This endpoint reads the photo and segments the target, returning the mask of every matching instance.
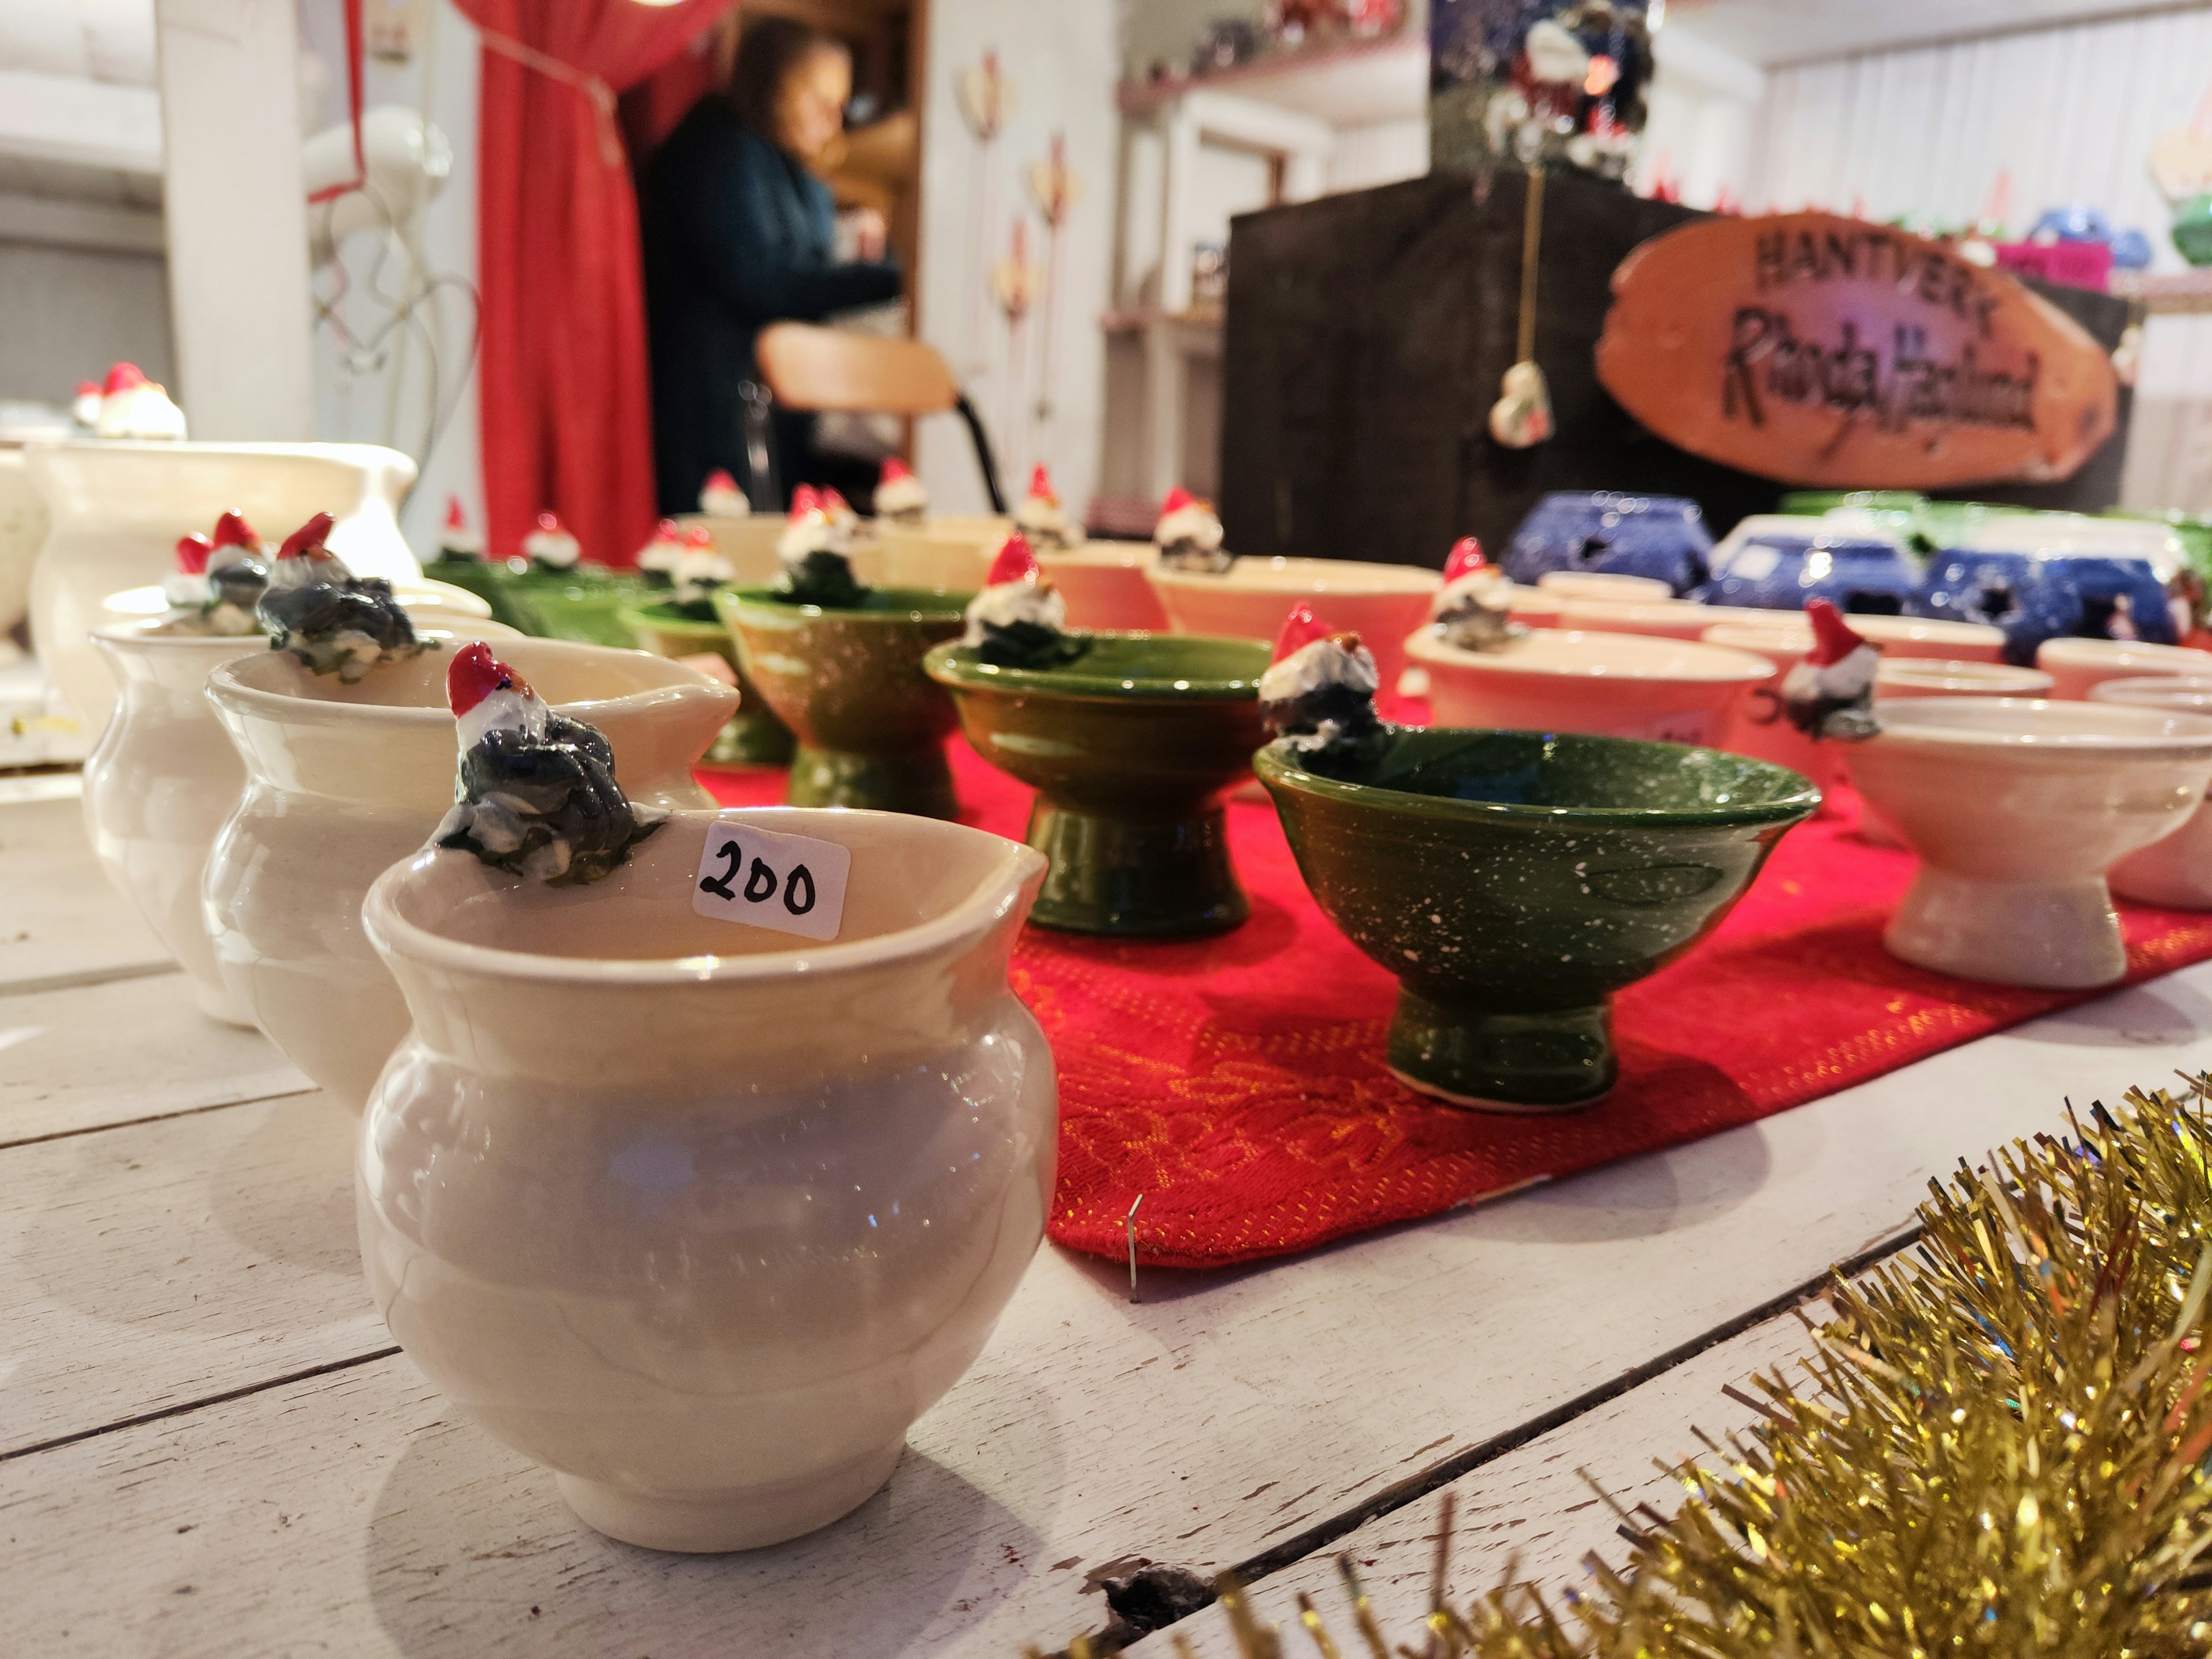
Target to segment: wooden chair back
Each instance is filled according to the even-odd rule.
[[[763,376],[777,404],[798,410],[918,416],[952,410],[959,401],[959,391],[942,356],[927,343],[911,339],[868,336],[805,324],[785,322],[770,325],[757,337],[757,354]]]

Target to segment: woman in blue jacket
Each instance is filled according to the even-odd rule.
[[[860,261],[834,259],[834,200],[829,187],[808,168],[840,137],[853,74],[842,45],[793,20],[769,17],[746,22],[726,93],[702,99],[651,159],[642,186],[641,215],[648,306],[658,491],[663,514],[696,511],[702,483],[718,467],[749,485],[739,385],[757,375],[753,347],[760,329],[776,320],[819,321],[835,313],[896,299],[902,285],[896,267],[884,258],[883,222],[871,211],[860,219]],[[778,410],[775,416],[779,482],[866,486],[873,471],[815,451],[812,416]]]

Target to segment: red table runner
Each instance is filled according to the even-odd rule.
[[[1229,836],[1254,912],[1244,927],[1211,940],[1125,944],[1029,927],[1013,955],[1012,981],[1053,1042],[1060,1073],[1062,1140],[1051,1237],[1066,1246],[1118,1260],[1126,1255],[1125,1218],[1139,1194],[1138,1257],[1149,1266],[1214,1267],[1290,1253],[1759,1119],[2094,994],[2037,992],[1974,984],[1908,967],[1882,949],[1881,930],[1911,874],[1911,855],[1858,841],[1856,803],[1846,795],[1837,811],[1786,835],[1752,890],[1711,939],[1615,1001],[1621,1080],[1607,1099],[1578,1113],[1524,1118],[1474,1113],[1434,1103],[1392,1079],[1382,1060],[1396,984],[1328,923],[1306,891],[1270,804],[1232,800]],[[2122,906],[2132,983],[2212,956],[2212,915]],[[965,823],[1018,839],[1031,795],[956,741],[949,746]],[[709,791],[731,805],[780,802],[782,773],[702,773]]]

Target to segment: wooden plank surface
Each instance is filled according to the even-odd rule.
[[[260,1034],[222,1024],[198,1012],[180,970],[55,991],[0,996],[0,1146],[305,1090],[313,1085]]]
[[[0,993],[53,988],[168,969],[172,959],[128,902],[109,886],[91,852],[78,799],[44,787],[35,798],[0,805]],[[24,780],[47,787],[56,780]]]
[[[1103,1624],[1095,1577],[1139,1555],[1209,1573],[1327,1528],[1399,1483],[1437,1469],[1584,1393],[1634,1376],[1900,1228],[1930,1175],[1998,1139],[2060,1121],[2060,1107],[2212,1060],[2212,965],[1947,1054],[1808,1107],[1689,1146],[1270,1267],[1210,1275],[1151,1274],[1135,1306],[1111,1266],[1044,1252],[977,1366],[918,1427],[891,1486],[845,1523],[773,1552],[716,1561],[677,1561],[606,1543],[566,1517],[546,1476],[451,1417],[402,1358],[345,1365],[385,1340],[359,1303],[340,1188],[344,1151],[312,1098],[236,1107],[0,1152],[9,1283],[31,1293],[4,1321],[14,1370],[0,1390],[11,1417],[84,1422],[244,1389],[240,1397],[0,1463],[10,1580],[51,1585],[26,1618],[43,1650],[166,1653],[291,1650],[309,1637],[331,1652],[544,1652],[554,1618],[576,1648],[616,1642],[667,1659],[798,1642],[819,1652],[1003,1652]],[[54,1573],[95,1550],[103,1567],[97,1596]],[[258,1387],[309,1364],[345,1366],[303,1381]],[[106,1388],[96,1409],[55,1403]]]

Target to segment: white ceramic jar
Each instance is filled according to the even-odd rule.
[[[445,650],[380,666],[352,687],[311,673],[287,653],[263,652],[216,668],[207,693],[246,767],[246,786],[209,857],[203,890],[204,921],[224,983],[289,1060],[345,1106],[357,1109],[408,1023],[404,1003],[360,929],[361,901],[377,875],[422,847],[453,802],[457,767],[455,726],[445,700]],[[497,641],[496,651],[561,712],[599,728],[614,750],[617,781],[632,800],[673,809],[711,805],[690,770],[738,706],[737,692],[678,664],[641,652],[520,636]]]
[[[446,1395],[495,1437],[554,1471],[562,1498],[592,1528],[644,1547],[706,1553],[764,1546],[814,1530],[852,1510],[890,1479],[908,1427],[977,1354],[1041,1240],[1055,1172],[1056,1085],[1049,1045],[1007,982],[1007,957],[1046,870],[1035,850],[969,828],[908,815],[775,809],[678,814],[602,884],[562,890],[517,880],[463,853],[428,849],[380,877],[366,902],[366,927],[404,994],[414,1028],[384,1071],[364,1116],[356,1191],[369,1290],[395,1338]],[[693,888],[707,836],[732,825],[841,842],[852,860],[840,933],[819,944],[694,913]]]
[[[416,472],[413,461],[396,451],[358,444],[239,445],[87,441],[27,450],[26,469],[46,503],[51,526],[32,579],[31,618],[33,645],[48,675],[91,737],[97,738],[112,707],[112,682],[88,641],[109,594],[160,580],[174,568],[174,544],[185,533],[206,533],[224,510],[239,510],[264,536],[280,538],[322,510],[337,519],[327,544],[359,575],[412,580],[421,569],[398,529],[395,511]]]
[[[131,901],[188,975],[199,1006],[213,1018],[251,1027],[253,1017],[222,979],[203,918],[201,892],[204,871],[220,829],[237,806],[246,782],[245,768],[205,696],[208,678],[223,663],[269,653],[266,636],[224,637],[167,632],[157,617],[95,628],[91,641],[115,676],[118,691],[116,710],[85,768],[82,802],[92,847],[111,883]],[[507,640],[514,631],[497,623],[475,623],[470,635]],[[410,607],[410,615],[427,623],[429,617]]]

